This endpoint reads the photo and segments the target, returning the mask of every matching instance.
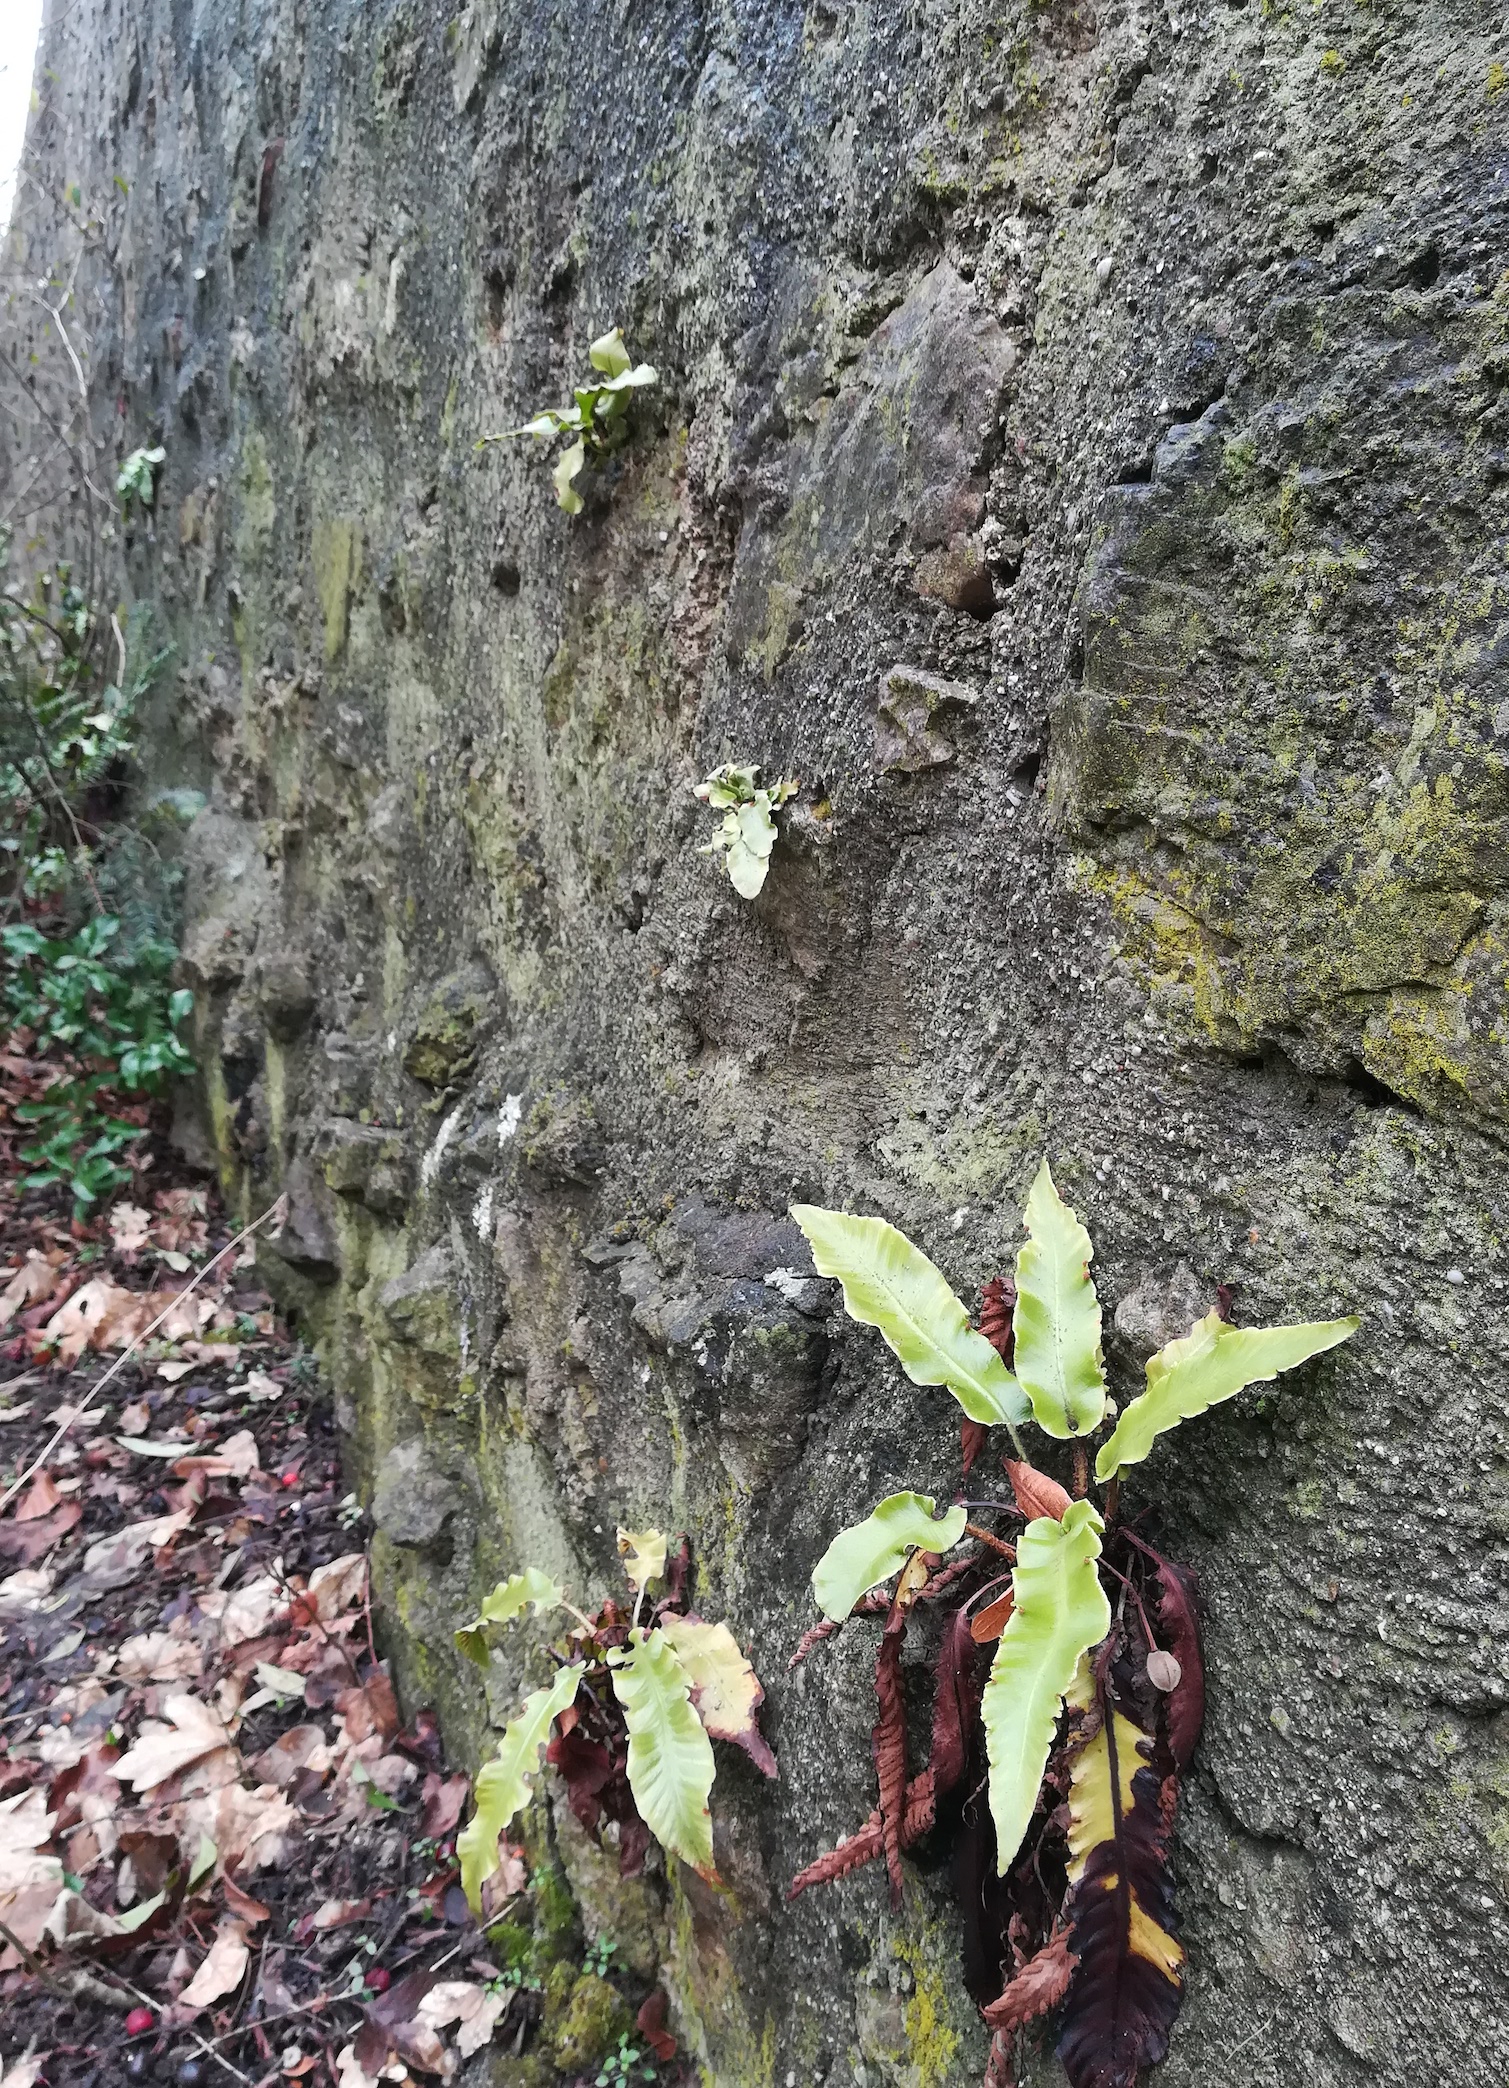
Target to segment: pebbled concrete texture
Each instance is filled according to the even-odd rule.
[[[401,1683],[477,1747],[543,1658],[524,1631],[484,1686],[449,1645],[480,1589],[524,1561],[605,1592],[620,1520],[689,1531],[704,1614],[727,1615],[763,1674],[778,1786],[723,1752],[714,1797],[722,1891],[663,1875],[624,1909],[566,1829],[557,1852],[589,1920],[661,1955],[683,2036],[720,2088],[814,2081],[933,2088],[978,2077],[985,2046],[963,1995],[943,1852],[915,1865],[898,1919],[870,1872],[784,1908],[789,1875],[868,1812],[872,1647],[862,1624],[788,1676],[822,1545],[890,1489],[955,1490],[955,1415],[838,1315],[784,1212],[797,1198],[884,1212],[932,1252],[966,1298],[1014,1253],[1021,1200],[1043,1150],[1093,1232],[1118,1397],[1135,1387],[1145,1336],[1228,1282],[1249,1319],[1364,1314],[1355,1344],[1211,1416],[1140,1469],[1132,1495],[1199,1572],[1209,1621],[1210,1712],[1177,1843],[1190,1990],[1162,2078],[1170,2088],[1485,2082],[1509,2065],[1509,1690],[1505,1386],[1506,358],[1509,105],[1501,24],[1464,5],[779,5],[385,4],[54,0],[12,277],[70,268],[101,434],[167,448],[156,510],[125,525],[122,570],[177,648],[151,709],[152,779],[209,797],[188,839],[184,970],[197,992],[205,1141],[238,1205],[292,1197],[273,1272],[317,1333],[340,1393]],[[532,445],[475,446],[567,391],[610,323],[663,374],[571,521]],[[690,784],[726,758],[801,778],[762,895],[746,905],[721,876]]]

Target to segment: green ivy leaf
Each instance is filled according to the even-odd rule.
[[[461,1863],[461,1880],[469,1905],[480,1914],[482,1886],[498,1867],[498,1840],[531,1797],[531,1778],[538,1772],[540,1752],[549,1736],[551,1722],[574,1701],[586,1664],[577,1662],[561,1670],[550,1687],[532,1692],[506,1728],[496,1756],[479,1771],[474,1787],[474,1814],[455,1844]]]
[[[1107,1635],[1112,1614],[1097,1571],[1103,1522],[1090,1501],[1072,1501],[1061,1521],[1041,1517],[1028,1524],[1018,1543],[1013,1579],[1014,1608],[997,1647],[981,1705],[989,1763],[989,1798],[996,1830],[998,1872],[1004,1876],[1016,1856],[1036,1803],[1064,1697],[1073,1680],[1081,1656]]]
[[[1105,1412],[1105,1380],[1102,1366],[1100,1307],[1087,1269],[1093,1251],[1087,1230],[1059,1196],[1045,1158],[1029,1194],[1023,1218],[1030,1236],[1017,1255],[1014,1367],[1040,1427],[1060,1439],[1092,1432]]]
[[[488,1664],[490,1643],[485,1626],[510,1622],[532,1604],[536,1612],[559,1604],[563,1599],[563,1591],[553,1579],[538,1568],[530,1567],[497,1585],[483,1602],[477,1617],[454,1633],[455,1643],[468,1659],[484,1667]]]
[[[936,1520],[934,1499],[904,1491],[884,1499],[862,1523],[849,1527],[833,1540],[811,1575],[814,1594],[825,1615],[837,1622],[847,1618],[859,1598],[898,1571],[910,1551],[918,1547],[941,1555],[958,1543],[964,1532],[968,1512],[961,1506],[952,1507]]]
[[[1130,1403],[1096,1458],[1096,1478],[1103,1481],[1147,1457],[1159,1434],[1231,1397],[1251,1383],[1265,1381],[1350,1338],[1361,1323],[1356,1315],[1326,1322],[1253,1329],[1232,1327],[1214,1309],[1186,1335],[1168,1344],[1146,1363],[1147,1390]]]
[[[609,1656],[614,1690],[625,1716],[628,1734],[627,1777],[639,1814],[664,1849],[690,1864],[703,1877],[715,1881],[708,1796],[716,1773],[711,1743],[690,1700],[690,1679],[664,1633],[634,1628],[627,1647]]]
[[[809,1240],[818,1273],[842,1282],[846,1310],[855,1321],[876,1327],[915,1384],[947,1386],[970,1419],[985,1424],[1023,1421],[1030,1410],[1022,1389],[990,1343],[970,1326],[968,1314],[938,1269],[904,1234],[884,1221],[797,1204],[790,1212]]]

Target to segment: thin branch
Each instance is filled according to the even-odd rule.
[[[274,1204],[238,1233],[204,1265],[181,1291],[174,1293],[170,1303],[127,1346],[116,1360],[88,1389],[80,1405],[71,1410],[33,1462],[0,1498],[0,1513],[48,1462],[55,1451],[106,1385],[117,1375],[134,1353],[216,1266],[271,1219],[286,1211],[286,1197],[281,1194]]]

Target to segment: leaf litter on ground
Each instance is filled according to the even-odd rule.
[[[334,1425],[309,1367],[280,1325],[243,1248],[186,1290],[229,1236],[201,1186],[146,1190],[139,1183],[95,1224],[69,1223],[47,1195],[0,1187],[0,1418],[8,1419],[0,1487],[25,1479],[0,1512],[0,2076],[6,2088],[102,2088],[119,2080],[296,2079],[317,2088],[444,2078],[494,2040],[520,2050],[538,2014],[538,1996],[491,1973],[458,1885],[454,1841],[471,1786],[445,1771],[431,1713],[406,1728],[371,1632],[367,1559],[340,1481]],[[91,1396],[107,1355],[115,1358],[112,1384]],[[518,1856],[509,1871],[522,1892],[528,1877]]]

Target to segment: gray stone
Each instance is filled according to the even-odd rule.
[[[1187,1263],[1180,1262],[1169,1275],[1148,1274],[1120,1299],[1114,1310],[1114,1329],[1125,1341],[1138,1364],[1171,1341],[1189,1333],[1195,1322],[1215,1307],[1214,1287],[1203,1283]]]
[[[919,669],[896,665],[881,677],[875,727],[874,764],[883,771],[919,772],[954,760],[955,750],[951,742],[938,727],[948,711],[967,716],[979,700],[974,688]]]
[[[369,1509],[375,1526],[396,1545],[422,1548],[433,1544],[458,1505],[456,1484],[439,1466],[421,1438],[393,1446],[378,1466]]]

